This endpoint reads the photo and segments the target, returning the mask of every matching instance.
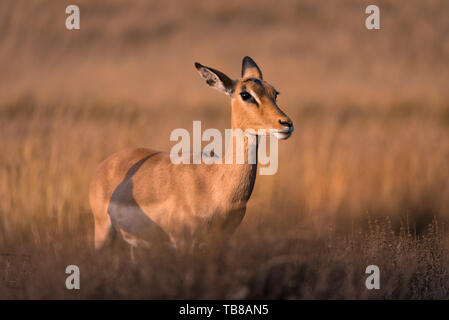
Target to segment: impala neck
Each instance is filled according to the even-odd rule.
[[[250,137],[244,136],[244,132],[236,129],[240,129],[233,117],[231,126],[234,133],[232,147],[228,145],[222,160],[222,172],[223,182],[229,186],[231,186],[230,190],[233,201],[238,202],[242,201],[246,203],[251,195],[257,174],[257,154],[258,150],[257,137],[255,136]],[[254,157],[254,163],[249,163],[249,158],[248,156],[250,151],[255,152]],[[244,160],[243,164],[238,164],[237,161],[239,158]],[[227,164],[226,159],[231,159],[233,164]],[[237,140],[243,141],[243,147],[237,143]]]

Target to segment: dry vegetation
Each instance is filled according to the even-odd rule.
[[[364,27],[366,1],[276,1],[194,1],[77,1],[81,10],[81,31],[67,31],[64,26],[66,1],[3,0],[0,9],[0,298],[448,298],[449,236],[444,227],[449,218],[449,97],[447,92],[449,51],[449,3],[445,1],[376,1],[381,8],[381,31],[367,31]],[[169,132],[178,127],[191,128],[193,120],[203,120],[203,127],[226,128],[230,121],[228,99],[205,87],[193,67],[194,61],[217,67],[237,77],[242,56],[251,55],[263,68],[265,77],[281,91],[280,104],[295,123],[295,135],[280,144],[280,163],[277,175],[259,177],[244,221],[228,247],[191,255],[164,256],[152,254],[138,271],[115,257],[93,258],[93,224],[87,199],[87,187],[93,169],[106,156],[125,147],[142,145],[169,150]],[[81,266],[82,289],[72,293],[64,288],[64,269],[69,263]],[[375,292],[364,289],[366,265],[377,264],[381,270],[381,289]]]

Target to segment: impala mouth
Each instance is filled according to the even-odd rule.
[[[288,139],[291,135],[291,131],[275,131],[277,132],[273,132],[272,135],[276,137],[276,138],[280,140],[284,140]]]
[[[279,130],[269,129],[271,130],[261,130],[255,131],[255,130],[248,132],[244,132],[248,135],[265,136],[269,136],[271,135],[275,137],[280,140],[284,140],[289,138],[291,135],[293,131],[293,127],[286,127],[285,129]]]
[[[272,135],[276,137],[277,139],[282,140],[288,139],[291,135],[291,134],[294,130],[293,124],[292,126],[287,127],[283,128],[285,129],[279,130],[272,132]]]

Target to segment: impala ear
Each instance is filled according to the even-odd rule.
[[[251,57],[247,56],[246,55],[243,59],[242,64],[242,70],[241,75],[242,73],[242,78],[256,78],[262,80],[263,78],[262,73],[260,69]]]
[[[234,91],[235,82],[223,73],[210,67],[204,66],[197,62],[195,62],[195,66],[199,73],[205,79],[208,86],[228,95],[232,95]]]

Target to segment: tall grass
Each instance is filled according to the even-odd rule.
[[[444,1],[408,1],[407,6],[380,0],[382,30],[376,33],[364,29],[364,4],[357,1],[300,2],[284,1],[273,7],[271,2],[201,1],[191,4],[166,1],[112,1],[102,4],[81,0],[81,31],[65,31],[65,1],[1,1],[0,6],[0,73],[0,298],[447,298],[448,235],[445,226],[449,218],[449,101],[446,89],[449,75],[447,71],[449,12]],[[273,176],[259,176],[244,220],[231,242],[224,247],[191,255],[179,253],[175,256],[149,254],[139,269],[127,264],[127,250],[97,260],[93,254],[93,223],[87,199],[89,179],[96,165],[111,153],[130,146],[146,146],[166,150],[170,149],[169,134],[174,128],[192,128],[192,120],[202,120],[204,127],[226,128],[231,123],[227,98],[207,89],[192,66],[196,60],[237,77],[241,58],[249,53],[260,65],[266,79],[280,91],[279,103],[296,125],[292,138],[281,142],[279,172]],[[65,266],[75,263],[81,267],[82,289],[76,292],[65,290]],[[375,264],[381,268],[381,290],[367,291],[364,285],[366,265]]]

